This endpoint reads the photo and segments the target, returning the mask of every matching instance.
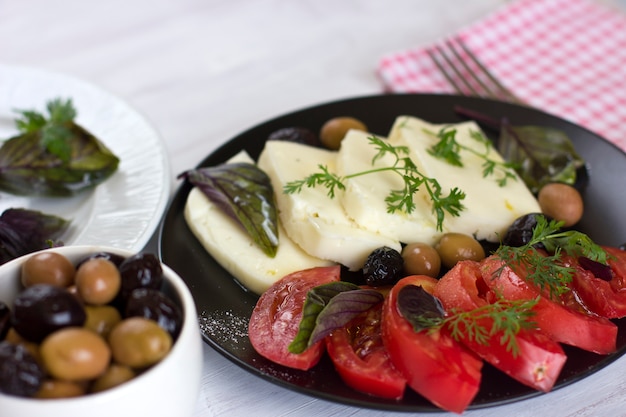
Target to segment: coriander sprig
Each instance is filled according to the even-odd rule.
[[[528,271],[527,279],[543,290],[548,292],[551,298],[555,299],[560,295],[569,292],[575,268],[561,263],[562,251],[573,257],[583,256],[600,263],[607,264],[607,253],[590,238],[582,232],[572,230],[562,231],[563,222],[552,220],[548,221],[544,216],[537,216],[537,223],[533,230],[532,238],[525,244],[519,247],[501,246],[497,249],[496,255],[505,262],[496,272],[497,276],[506,265],[512,268],[523,267]],[[541,243],[550,255],[543,255],[537,248]]]
[[[393,146],[387,141],[374,136],[368,137],[369,143],[376,147],[377,151],[372,160],[373,167],[378,160],[389,154],[394,157],[394,162],[389,166],[382,166],[344,176],[340,176],[329,171],[328,167],[324,165],[317,165],[320,171],[312,174],[302,179],[289,182],[283,187],[283,191],[288,194],[300,193],[304,186],[310,188],[322,185],[328,189],[327,195],[334,199],[336,190],[345,190],[344,182],[348,179],[369,174],[386,171],[394,172],[401,176],[404,183],[403,188],[390,191],[385,199],[388,213],[399,211],[410,213],[414,211],[416,206],[412,196],[423,186],[429,195],[432,202],[432,209],[437,219],[437,230],[441,231],[446,212],[453,216],[458,216],[464,208],[462,201],[465,197],[465,193],[456,187],[450,190],[449,195],[443,196],[441,185],[435,178],[428,177],[421,173],[408,155],[410,150],[405,146]]]
[[[497,184],[502,187],[506,185],[509,179],[516,180],[518,178],[515,171],[516,165],[512,163],[489,158],[489,154],[493,146],[492,142],[479,131],[474,130],[470,130],[469,136],[484,146],[482,152],[458,142],[456,138],[457,130],[449,126],[441,128],[438,132],[424,130],[428,133],[438,138],[440,140],[428,149],[429,154],[435,157],[443,160],[452,165],[462,167],[464,166],[462,161],[461,154],[462,150],[467,151],[479,157],[484,161],[482,165],[484,177],[498,174]]]

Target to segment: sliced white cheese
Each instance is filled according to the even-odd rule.
[[[401,242],[412,242],[416,241],[433,244],[439,239],[441,233],[436,230],[436,219],[432,212],[427,193],[421,192],[414,196],[416,207],[410,214],[403,210],[397,210],[392,213],[388,211],[386,199],[392,190],[402,190],[405,182],[397,172],[383,171],[353,177],[345,180],[346,188],[345,192],[340,195],[340,201],[349,217],[364,228],[371,231]],[[378,168],[393,166],[396,157],[388,153],[374,161],[379,149],[370,142],[371,133],[351,129],[342,140],[337,159],[337,173],[342,176],[346,176]]]
[[[488,241],[498,241],[517,217],[534,212],[541,212],[537,201],[521,179],[513,180],[509,179],[504,187],[497,183],[499,176],[483,176],[483,159],[466,150],[461,150],[462,167],[454,166],[429,154],[428,149],[438,142],[437,136],[427,132],[436,133],[446,125],[431,124],[415,117],[401,116],[396,119],[388,138],[392,144],[408,146],[411,151],[411,157],[422,173],[438,180],[445,196],[452,188],[457,187],[466,193],[466,197],[462,202],[465,208],[457,218],[447,214],[443,225],[444,231],[465,233]],[[481,131],[475,122],[465,122],[451,126],[457,131],[456,139],[461,145],[473,147],[480,152],[486,150],[484,146],[471,136],[471,131]],[[489,159],[502,161],[501,156],[492,147],[488,154]]]
[[[361,269],[368,255],[375,249],[384,246],[400,250],[399,241],[365,229],[361,227],[347,216],[339,198],[329,198],[326,187],[320,186],[309,188],[305,186],[300,193],[290,194],[283,193],[283,187],[289,182],[303,179],[309,175],[320,171],[319,165],[326,165],[330,172],[336,172],[336,152],[285,141],[268,141],[258,160],[258,166],[266,172],[271,179],[274,189],[281,222],[288,236],[308,253],[316,257],[334,261],[346,266],[352,270]]]
[[[194,187],[189,194],[187,199],[184,213],[185,219],[191,230],[204,247],[218,263],[232,275],[245,287],[259,295],[279,279],[288,274],[300,270],[320,266],[326,266],[332,263],[309,255],[290,240],[279,222],[279,244],[275,258],[268,257],[253,241],[241,225],[224,213],[221,209],[208,199],[200,189]],[[229,162],[239,161],[254,162],[246,153],[240,153]]]

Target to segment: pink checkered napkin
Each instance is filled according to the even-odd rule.
[[[588,0],[516,0],[481,21],[456,33],[482,63],[509,89],[525,103],[586,127],[626,150],[626,13]],[[450,92],[454,91],[427,54],[432,45],[389,54],[381,59],[378,72],[388,92]]]

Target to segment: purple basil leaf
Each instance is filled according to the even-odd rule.
[[[303,316],[300,323],[298,332],[289,347],[290,353],[301,353],[314,344],[328,335],[334,330],[345,325],[356,316],[383,301],[383,296],[377,290],[363,289],[356,285],[348,282],[339,281],[318,286],[308,292],[303,308]]]
[[[50,215],[34,210],[10,208],[4,211],[0,217],[0,265],[10,260],[26,254],[53,246],[59,246],[63,244],[57,240],[65,231],[69,225],[69,221],[57,216]]]
[[[255,242],[269,257],[275,257],[278,246],[278,222],[273,190],[268,175],[253,164],[252,163],[228,163],[206,168],[200,168],[183,173],[179,177],[184,177],[192,184],[197,187],[212,201],[232,218],[240,223]]]
[[[414,285],[408,285],[401,288],[398,294],[398,310],[405,319],[410,322],[413,328],[417,332],[432,327],[443,321],[444,315],[444,310],[442,305],[438,298],[424,290],[422,286]]]
[[[341,293],[331,299],[327,307],[321,311],[317,319],[317,324],[311,335],[309,343],[311,345],[317,342],[327,336],[335,330],[344,326],[357,316],[373,307],[385,299],[380,292],[372,289],[360,289]]]
[[[593,260],[589,258],[584,256],[578,257],[578,262],[581,267],[590,272],[597,278],[601,279],[608,282],[613,279],[613,273],[609,265],[604,264]]]
[[[551,182],[562,182],[572,185],[576,182],[578,169],[584,166],[585,161],[577,152],[571,140],[564,131],[543,126],[536,126],[532,125],[524,126],[511,125],[507,119],[497,120],[475,111],[461,107],[455,107],[455,112],[464,117],[474,120],[480,124],[499,131],[500,135],[497,144],[497,149],[505,160],[516,165],[518,173],[530,190],[536,193],[545,184]]]
[[[56,142],[68,148],[71,154],[70,158],[60,156],[52,152],[41,144],[41,131],[24,133],[6,140],[0,149],[0,189],[13,194],[22,195],[57,196],[69,196],[102,183],[116,171],[120,160],[99,140],[79,125],[72,123],[65,127],[67,142]],[[51,145],[52,150],[60,147]]]

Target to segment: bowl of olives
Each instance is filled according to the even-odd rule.
[[[41,417],[91,417],[124,415],[175,416],[185,417],[192,414],[197,402],[202,370],[202,345],[194,301],[186,285],[179,276],[151,253],[134,253],[110,247],[86,246],[67,246],[48,249],[20,257],[0,266],[0,409],[2,415],[13,416],[29,415]]]

